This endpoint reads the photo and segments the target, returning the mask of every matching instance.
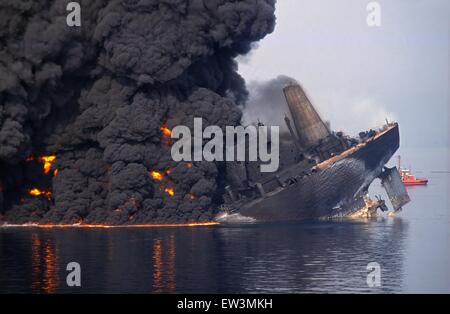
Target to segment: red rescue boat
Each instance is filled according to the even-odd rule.
[[[410,169],[402,169],[401,166],[401,158],[402,157],[398,156],[398,167],[401,177],[402,181],[405,186],[425,185],[429,184],[428,183],[428,179],[424,178],[417,178],[412,174]]]

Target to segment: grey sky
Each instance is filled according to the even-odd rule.
[[[449,99],[449,33],[450,1],[388,0],[379,2],[382,8],[381,27],[368,27],[366,23],[368,0],[348,0],[344,1],[324,0],[277,0],[277,25],[274,32],[259,43],[258,48],[240,61],[239,71],[248,82],[270,80],[282,74],[295,78],[302,84],[325,119],[330,120],[334,129],[341,129],[353,134],[360,130],[383,124],[385,116],[401,123],[403,147],[439,146],[448,145]]]

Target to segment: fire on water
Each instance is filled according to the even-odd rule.
[[[13,224],[8,224],[0,225],[0,227],[23,227],[46,228],[152,228],[175,227],[198,227],[219,225],[219,222],[205,222],[203,223],[197,223],[175,224],[147,224],[125,225],[113,225],[91,224],[74,224],[70,225],[64,224],[23,224],[19,225]]]

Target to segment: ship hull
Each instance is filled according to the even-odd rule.
[[[411,186],[426,185],[428,184],[428,180],[424,179],[417,179],[414,181],[403,181],[403,184],[406,186]]]
[[[382,172],[384,167],[399,147],[399,130],[397,124],[362,145],[341,157],[329,162],[319,171],[302,178],[294,184],[286,187],[281,187],[262,198],[241,205],[238,211],[242,216],[254,218],[258,221],[286,221],[345,216],[352,214],[364,205],[363,195],[367,192],[369,186]]]

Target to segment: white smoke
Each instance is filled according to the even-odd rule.
[[[371,128],[377,128],[385,124],[386,119],[391,122],[396,120],[394,115],[386,109],[386,105],[373,97],[369,96],[362,97],[358,96],[353,97],[349,96],[344,98],[335,98],[330,102],[326,102],[316,105],[319,111],[323,113],[323,118],[330,121],[333,130],[346,132],[346,134],[355,135],[364,130],[367,130]]]
[[[386,105],[374,97],[365,95],[353,95],[330,90],[320,91],[312,91],[308,87],[303,85],[304,90],[324,121],[328,121],[330,123],[332,130],[341,131],[350,135],[356,135],[360,132],[373,128],[377,128],[384,124],[386,120],[395,121],[394,115],[386,109]],[[243,124],[247,125],[253,123],[261,122],[267,125],[275,125],[280,126],[280,131],[288,131],[284,119],[285,115],[290,113],[282,89],[289,83],[296,80],[286,76],[281,75],[276,78],[266,81],[253,81],[248,84],[249,95],[249,99],[243,111]]]
[[[255,124],[260,122],[266,125],[279,126],[280,128],[280,132],[289,132],[284,119],[286,114],[290,116],[289,108],[286,102],[283,92],[283,88],[290,82],[295,81],[293,78],[281,75],[269,81],[252,81],[247,86],[249,93],[249,98],[243,110],[243,115],[242,122],[244,125]]]

